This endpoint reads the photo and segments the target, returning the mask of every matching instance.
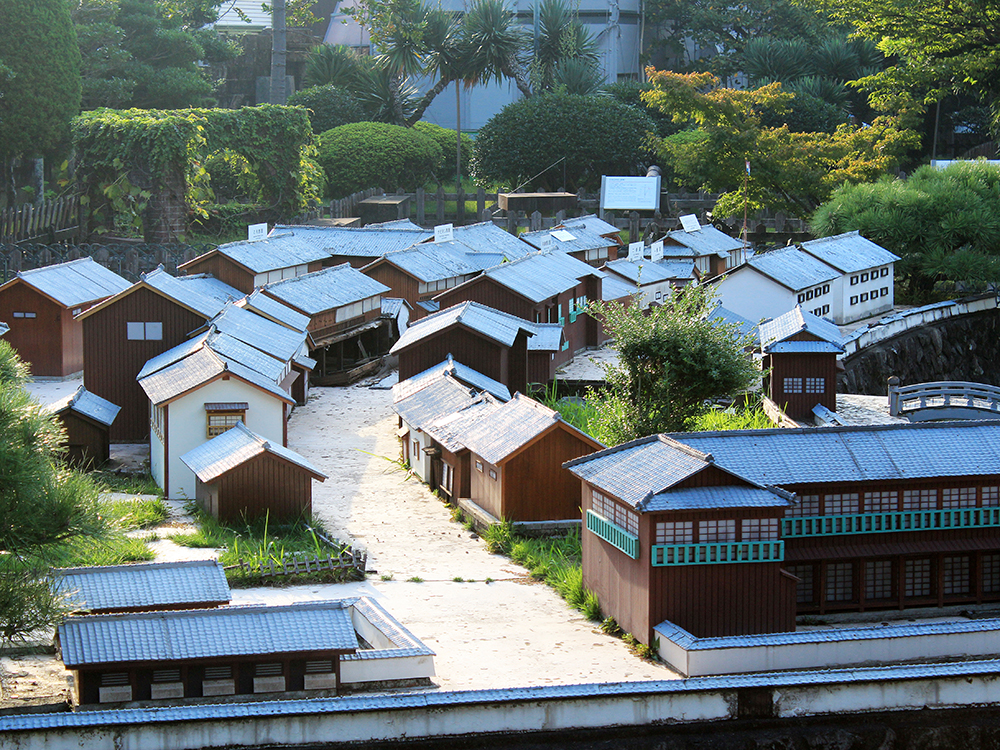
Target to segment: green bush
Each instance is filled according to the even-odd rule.
[[[210,184],[218,203],[227,203],[233,201],[254,202],[259,198],[260,190],[259,180],[245,157],[229,149],[213,153],[205,161],[204,166],[210,176]]]
[[[342,125],[362,121],[366,119],[362,104],[346,89],[333,85],[322,85],[307,88],[293,94],[287,99],[290,106],[301,106],[309,110],[309,117],[314,133],[322,133]]]
[[[667,113],[657,108],[650,108],[642,101],[641,96],[643,92],[652,90],[652,84],[633,80],[624,80],[604,86],[604,92],[613,99],[644,112],[651,118],[655,126],[655,131],[658,136],[665,137],[678,132],[683,126],[672,121],[672,113]]]
[[[370,187],[382,187],[390,191],[399,187],[415,188],[427,182],[442,159],[441,148],[433,139],[415,130],[383,123],[359,122],[341,126],[323,133],[319,137],[317,160],[327,175],[329,196],[336,198]]]
[[[454,177],[456,152],[456,131],[448,129],[432,123],[422,121],[414,124],[412,129],[434,139],[442,149],[442,158],[435,170],[435,175],[439,182]],[[462,133],[461,140],[461,174],[467,177],[470,173],[470,165],[473,147],[473,140],[467,133]]]
[[[554,93],[524,99],[507,106],[484,125],[476,138],[472,163],[473,175],[477,183],[484,186],[496,183],[512,188],[526,181],[535,190],[552,190],[561,186],[572,191],[582,188],[597,189],[602,175],[633,175],[644,171],[644,165],[650,160],[645,137],[656,128],[650,117],[638,109],[605,96],[582,96]]]

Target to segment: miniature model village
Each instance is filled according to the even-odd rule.
[[[416,477],[481,525],[509,521],[529,534],[581,532],[583,585],[598,597],[601,609],[680,676],[909,660],[917,638],[923,658],[947,659],[975,653],[1000,627],[996,620],[810,630],[808,617],[947,608],[1000,601],[1000,422],[974,420],[856,424],[838,414],[837,374],[845,343],[839,326],[892,311],[894,255],[853,232],[747,258],[743,244],[708,225],[676,230],[654,243],[623,246],[617,227],[589,215],[516,238],[490,223],[426,230],[407,221],[358,228],[276,226],[265,239],[227,244],[181,265],[176,276],[160,268],[131,283],[88,258],[22,272],[0,288],[0,331],[38,378],[63,378],[83,370],[82,385],[48,408],[64,422],[70,461],[101,464],[116,444],[149,442],[149,470],[168,500],[190,500],[219,520],[311,513],[313,485],[328,476],[288,445],[292,410],[310,401],[310,387],[342,386],[399,369],[384,397],[394,412],[402,459]],[[235,603],[219,562],[204,560],[53,570],[52,585],[75,609],[57,629],[58,657],[72,674],[73,702],[82,707],[335,695],[349,690],[433,687],[435,653],[379,602],[365,596],[265,605]],[[689,284],[708,281],[717,287],[716,319],[756,332],[765,400],[777,425],[775,429],[655,435],[618,446],[604,446],[529,395],[533,384],[550,384],[565,365],[608,342],[609,333],[583,309],[594,300],[649,307]]]

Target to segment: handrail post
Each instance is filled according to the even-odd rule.
[[[898,416],[900,411],[900,402],[899,385],[900,381],[897,376],[891,376],[888,380],[888,400],[889,412],[891,416]]]

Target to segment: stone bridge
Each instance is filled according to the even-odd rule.
[[[888,378],[895,376],[904,385],[942,381],[964,381],[1000,386],[1000,312],[995,294],[990,293],[921,307],[891,315],[850,335],[845,342],[844,370],[838,377],[838,391],[871,395],[886,395]]]

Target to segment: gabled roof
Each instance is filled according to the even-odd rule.
[[[610,272],[602,281],[602,301],[619,300],[637,294],[639,290],[636,284],[628,282],[616,274]]]
[[[421,431],[424,426],[445,415],[459,410],[477,398],[480,392],[446,374],[429,379],[420,388],[413,390],[411,385],[398,384],[393,387],[393,409],[406,424]]]
[[[709,315],[709,319],[719,321],[720,323],[733,325],[742,336],[753,335],[758,334],[758,325],[728,309],[719,304],[715,308]]]
[[[506,386],[457,361],[449,354],[445,361],[393,386],[392,390],[394,401],[404,398],[421,389],[434,380],[447,375],[472,388],[489,392],[497,398],[503,401],[508,401],[511,397],[509,390]]]
[[[121,408],[114,404],[86,390],[84,386],[80,385],[75,392],[46,406],[46,411],[52,414],[58,414],[67,410],[71,410],[102,424],[110,427]]]
[[[844,273],[853,273],[880,266],[884,266],[899,261],[899,257],[875,243],[861,236],[857,230],[834,236],[826,237],[801,243],[802,250]]]
[[[794,309],[772,320],[760,325],[759,334],[763,353],[771,353],[776,351],[776,345],[781,345],[783,352],[795,351],[810,352],[817,350],[816,344],[821,342],[801,341],[786,341],[791,337],[801,333],[807,333],[815,337],[825,344],[821,351],[844,352],[843,339],[836,325],[813,314],[803,311],[799,304]]]
[[[534,323],[535,335],[528,338],[527,345],[528,351],[545,351],[554,352],[560,350],[562,343],[563,326],[557,323]]]
[[[483,275],[534,303],[545,301],[577,286],[582,278],[593,276],[603,278],[605,274],[589,265],[565,253],[544,251],[534,251],[521,258],[485,269]],[[479,277],[464,283],[475,283]]]
[[[567,253],[584,251],[593,249],[617,247],[617,243],[613,240],[605,237],[597,231],[592,229],[588,226],[582,224],[566,229],[543,230],[524,233],[519,236],[522,240],[538,249],[542,249],[543,242],[549,237],[553,238],[552,249],[558,251]]]
[[[328,477],[299,454],[279,444],[267,440],[248,429],[242,422],[238,422],[234,427],[189,451],[179,458],[194,472],[198,479],[207,484],[211,484],[225,474],[243,464],[265,453],[273,454],[299,467],[321,481]]]
[[[278,359],[287,362],[295,358],[303,349],[307,336],[305,332],[290,329],[245,309],[230,304],[209,322],[210,326]]]
[[[728,272],[732,276],[744,267],[751,268],[793,291],[797,292],[837,278],[841,273],[795,246],[790,246],[755,255],[740,266]]]
[[[561,425],[598,449],[601,444],[562,420],[559,413],[530,398],[518,393],[508,402],[482,415],[480,419],[468,420],[461,423],[462,429],[451,428],[450,435],[451,440],[462,445],[492,464],[499,464],[553,427]]]
[[[521,331],[527,332],[529,337],[536,334],[537,330],[535,324],[475,302],[466,301],[429,316],[409,326],[407,330],[393,346],[389,353],[395,353],[423,339],[436,334],[454,325],[461,324],[508,347],[512,345]]]
[[[584,227],[599,234],[604,235],[612,234],[618,236],[620,231],[617,227],[605,221],[594,214],[590,214],[579,217],[568,219],[562,222],[561,227],[569,228],[578,227]]]
[[[129,288],[129,282],[90,258],[86,257],[62,263],[19,272],[16,277],[2,286],[0,290],[4,289],[19,280],[66,308],[73,308],[110,297]]]
[[[390,252],[406,248],[416,243],[433,237],[433,232],[424,229],[324,227],[294,226],[295,227],[276,226],[272,233],[287,232],[291,231],[300,240],[322,250],[328,256],[344,256],[376,259]]]
[[[306,331],[310,322],[309,316],[301,313],[265,294],[258,288],[241,300],[237,305],[248,309],[271,320],[298,331]]]
[[[383,222],[366,224],[364,228],[370,229],[395,230],[426,231],[420,226],[407,218],[405,219],[400,219]]]
[[[284,378],[287,362],[280,360],[227,334],[211,328],[204,343],[228,363],[236,363],[247,367],[263,375],[269,380],[277,384]]]
[[[93,610],[144,608],[160,608],[167,606],[227,603],[231,600],[230,592],[222,566],[217,560],[148,563],[53,569],[52,574],[52,587],[56,593],[65,596],[75,609]]]
[[[689,279],[693,277],[695,265],[693,261],[652,262],[648,260],[636,261],[630,261],[626,258],[621,258],[616,260],[607,262],[604,266],[604,270],[612,272],[629,281],[634,285],[640,282],[644,285],[679,279]]]
[[[500,258],[512,260],[525,255],[533,250],[530,245],[491,222],[482,222],[474,224],[454,227],[453,236],[454,240],[463,244],[477,254],[492,255],[498,258],[496,262],[500,262]]]
[[[501,402],[488,393],[482,393],[459,410],[443,415],[423,425],[422,430],[444,448],[454,454],[467,447],[461,442],[460,437],[466,433],[472,425],[485,418],[501,406]]]
[[[318,262],[329,256],[324,250],[310,243],[302,241],[295,231],[273,231],[265,239],[251,241],[245,240],[222,245],[179,266],[183,269],[195,264],[213,255],[220,255],[231,260],[250,272],[256,274]]]
[[[665,238],[691,249],[695,252],[696,256],[715,255],[722,257],[727,257],[731,251],[744,247],[743,241],[737,238],[733,238],[711,225],[706,225],[694,232],[688,232],[682,229],[674,230],[668,233]],[[665,247],[665,255],[669,252]]]
[[[263,288],[267,294],[309,315],[314,315],[389,292],[390,288],[351,267],[348,262],[337,266],[327,268],[304,275],[267,284]]]
[[[172,662],[249,655],[272,656],[278,654],[341,651],[353,651],[359,646],[350,613],[350,607],[339,601],[329,602],[307,602],[272,606],[248,605],[186,611],[85,616],[66,619],[58,628],[63,662],[69,668],[92,665],[134,662]]]
[[[698,451],[711,451],[718,465],[762,484],[789,485],[835,482],[892,481],[904,479],[963,477],[1000,474],[1000,422],[990,421],[971,422],[932,422],[840,427],[777,429],[677,434],[668,436]]]
[[[478,273],[483,267],[472,260],[472,254],[465,245],[453,240],[444,242],[429,242],[417,244],[404,249],[388,253],[377,262],[390,263],[421,282],[429,282]]]
[[[198,274],[181,277],[173,277],[161,267],[150,272],[142,274],[139,281],[115,295],[85,310],[76,317],[82,320],[140,289],[148,289],[206,319],[213,317],[229,302],[244,297],[243,293],[207,274]]]
[[[9,331],[9,327],[6,323],[2,322],[0,322],[0,336],[2,336]]]

